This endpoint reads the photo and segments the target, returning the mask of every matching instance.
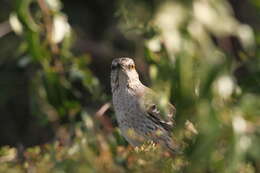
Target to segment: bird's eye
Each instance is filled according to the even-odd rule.
[[[135,65],[134,64],[130,64],[129,67],[130,70],[135,69]]]
[[[118,65],[116,64],[112,64],[111,69],[112,70],[114,70],[118,68]]]

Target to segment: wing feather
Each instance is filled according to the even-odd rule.
[[[155,92],[150,89],[146,87],[142,88],[144,89],[139,90],[139,92],[137,93],[144,108],[146,112],[147,117],[155,123],[163,127],[165,130],[170,131],[173,129],[174,125],[174,117],[176,113],[176,109],[175,108],[172,104],[168,103],[165,107],[161,108],[159,106],[158,107],[160,98],[157,96]]]
[[[173,117],[168,117],[167,119],[162,117],[161,113],[155,104],[151,106],[147,109],[146,110],[148,118],[154,122],[155,123],[161,126],[168,131],[172,131],[174,126],[174,122],[172,118]]]

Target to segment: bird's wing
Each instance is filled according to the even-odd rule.
[[[148,118],[154,122],[155,123],[160,125],[168,131],[171,131],[173,129],[174,125],[174,121],[172,117],[173,116],[167,116],[169,115],[164,116],[163,117],[161,112],[155,104],[152,105],[146,108],[146,110]]]
[[[160,99],[151,89],[147,88],[145,88],[141,94],[140,93],[141,97],[142,104],[146,112],[147,117],[155,123],[161,126],[167,130],[167,131],[171,131],[173,129],[174,125],[174,118],[176,111],[175,107],[172,104],[168,103],[167,105],[160,107],[159,104]]]

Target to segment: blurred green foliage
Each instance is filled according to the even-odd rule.
[[[71,45],[73,42],[73,34],[65,16],[60,10],[60,5],[59,1],[45,1],[41,0],[35,1],[17,1],[15,4],[16,13],[11,16],[20,23],[11,25],[15,28],[15,27],[21,26],[21,36],[25,42],[20,43],[23,48],[20,54],[26,53],[28,55],[20,61],[29,61],[26,65],[32,64],[38,67],[32,73],[31,81],[32,80],[33,95],[32,95],[36,105],[33,105],[35,114],[39,114],[39,112],[46,113],[46,109],[42,107],[43,101],[50,110],[45,117],[59,118],[64,116],[74,119],[72,118],[82,110],[82,104],[78,101],[82,96],[81,92],[74,85],[74,83],[78,82],[92,95],[97,97],[100,94],[98,81],[89,69],[90,58],[89,55],[81,55],[77,58],[70,50]],[[22,60],[26,58],[28,60]]]
[[[100,83],[90,67],[92,58],[90,54],[78,54],[71,50],[77,39],[77,35],[69,24],[65,13],[61,11],[62,3],[57,0],[18,0],[13,4],[14,8],[9,20],[13,30],[20,38],[18,49],[15,53],[18,60],[18,66],[25,69],[30,69],[29,81],[30,113],[38,117],[42,123],[50,125],[54,130],[54,140],[45,144],[38,145],[25,149],[4,146],[0,148],[0,172],[155,172],[228,172],[255,173],[260,171],[260,56],[260,31],[255,27],[239,21],[229,2],[225,0],[217,1],[213,0],[173,1],[135,1],[129,0],[117,1],[115,15],[118,19],[118,27],[128,40],[133,41],[136,46],[136,61],[140,62],[141,56],[148,65],[147,69],[151,80],[151,85],[160,95],[162,100],[169,100],[177,106],[176,127],[173,132],[174,136],[183,149],[183,155],[171,158],[160,147],[156,147],[152,144],[145,144],[137,150],[129,147],[113,124],[114,118],[108,117],[111,112],[107,111],[111,99],[101,90],[108,84]],[[194,135],[187,128],[187,120],[193,123],[199,134]],[[251,4],[259,15],[259,1],[251,1]],[[105,104],[99,109],[97,108],[100,103]],[[2,98],[0,102],[5,102],[6,96]],[[137,69],[141,71],[140,66],[137,62]],[[110,74],[103,74],[108,79]]]

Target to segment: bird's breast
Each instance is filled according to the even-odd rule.
[[[127,89],[122,89],[115,92],[113,94],[113,104],[116,114],[117,118],[123,118],[127,116],[129,117],[134,116],[138,112],[140,112],[139,103],[138,99],[137,98],[134,93],[133,93]]]

